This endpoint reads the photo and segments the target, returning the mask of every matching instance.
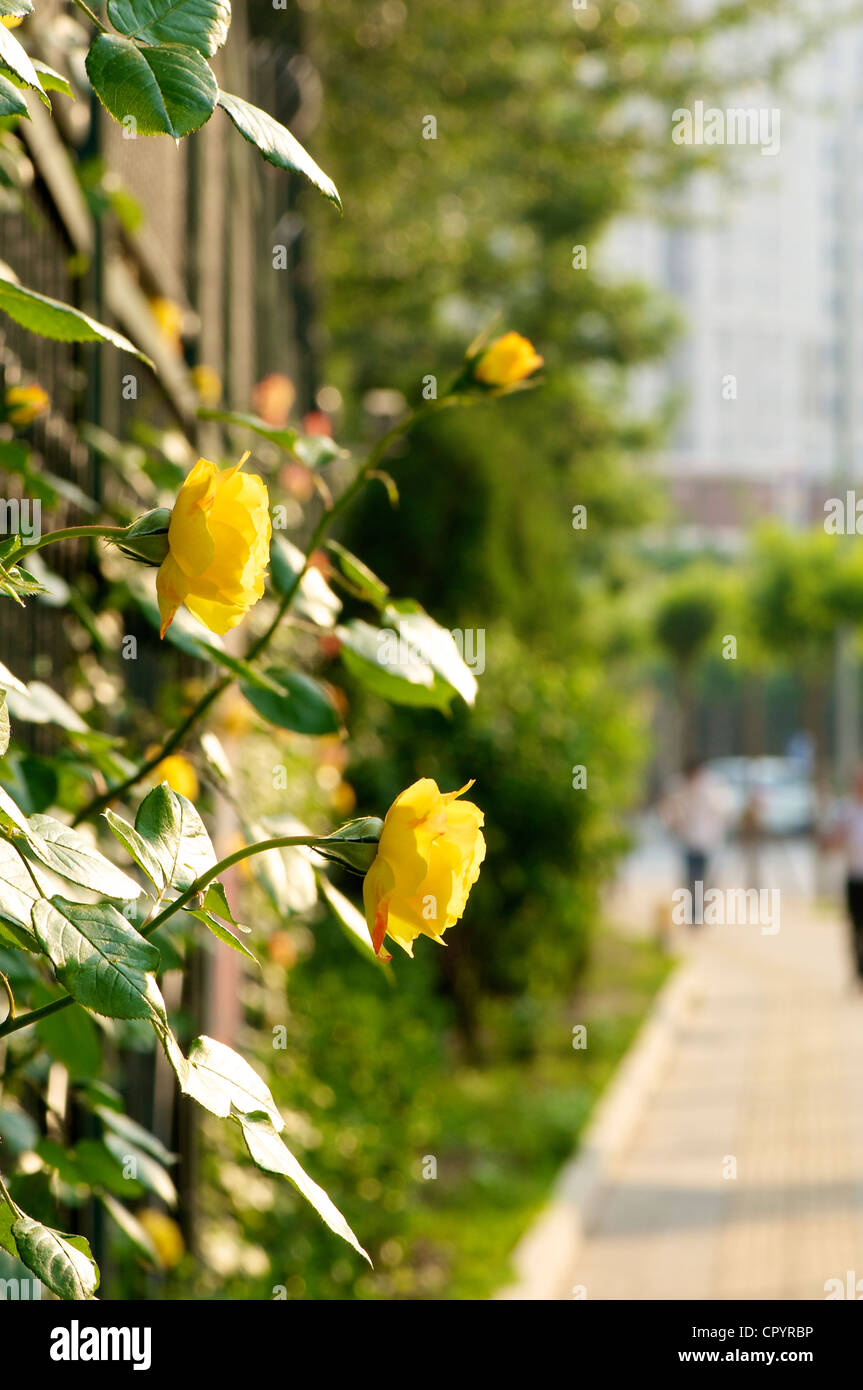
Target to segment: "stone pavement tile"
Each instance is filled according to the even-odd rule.
[[[825,1281],[857,1268],[863,1280],[863,993],[850,987],[846,927],[840,920],[812,919],[803,911],[784,912],[781,931],[770,936],[751,928],[707,929],[687,945],[699,965],[699,999],[687,1026],[682,1029],[675,1056],[649,1098],[629,1149],[615,1164],[577,1262],[572,1283],[586,1285],[590,1299],[686,1298],[823,1299]],[[736,1177],[727,1177],[729,1157],[736,1160]]]

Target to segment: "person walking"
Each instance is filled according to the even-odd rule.
[[[708,770],[702,760],[694,759],[686,764],[681,778],[673,784],[659,806],[660,818],[678,839],[683,852],[685,874],[691,905],[696,899],[696,884],[704,885],[712,858],[724,839],[731,817],[731,797],[728,788]],[[698,925],[693,914],[691,925]]]
[[[846,906],[851,933],[852,952],[858,978],[863,984],[863,766],[856,772],[851,797],[841,804],[838,819],[834,827],[825,835],[821,837],[822,847],[829,849],[839,849],[844,852],[846,864],[845,890]]]

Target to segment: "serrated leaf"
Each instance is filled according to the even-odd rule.
[[[184,891],[218,861],[208,834],[197,811],[191,802],[164,782],[151,791],[139,807],[135,822],[135,830],[146,841],[161,867],[167,884]]]
[[[65,1300],[84,1301],[93,1299],[99,1286],[99,1273],[85,1238],[63,1235],[26,1216],[13,1223],[12,1234],[17,1247],[19,1259],[58,1297]]]
[[[143,938],[111,904],[75,904],[58,896],[47,902],[41,899],[33,908],[33,926],[41,947],[53,964],[57,977],[78,1002],[104,1016],[125,1019],[141,1018],[159,1021],[165,1020],[165,1006],[154,977],[161,959],[158,949]]]
[[[107,859],[75,830],[49,816],[35,815],[30,818],[25,840],[30,851],[46,868],[77,885],[117,900],[134,900],[141,896],[141,886]],[[37,882],[40,876],[36,870]]]
[[[160,894],[164,891],[166,884],[164,871],[157,857],[148,843],[130,823],[109,809],[105,811],[104,817],[114,835],[124,846]]]
[[[308,676],[282,668],[269,668],[265,674],[281,688],[278,692],[268,689],[261,689],[246,682],[241,683],[240,689],[245,697],[261,716],[276,726],[310,736],[320,736],[337,733],[341,726],[340,717],[331,696],[322,685]]]
[[[205,57],[212,57],[226,41],[231,21],[231,8],[229,0],[108,0],[108,13],[111,23],[123,34],[150,44],[178,43],[195,48]]]
[[[151,360],[122,335],[69,305],[37,293],[4,277],[0,277],[0,309],[27,330],[54,340],[68,342],[105,342],[132,354],[151,367]]]
[[[203,923],[218,940],[246,957],[259,967],[260,963],[252,951],[221,922],[211,913],[204,910],[187,907],[186,910],[190,916]]]
[[[126,38],[100,33],[92,43],[86,59],[87,74],[97,95],[113,117],[120,122],[133,118],[137,134],[148,136],[167,134],[177,139],[200,129],[212,115],[218,95],[218,88],[212,72],[204,58],[195,48],[175,43],[142,49]]]
[[[55,91],[70,97],[74,96],[70,82],[60,73],[42,61],[34,58],[33,63],[43,87],[46,92]]]
[[[228,1046],[205,1036],[198,1037],[191,1045],[188,1057],[184,1057],[171,1032],[161,1032],[160,1036],[184,1094],[189,1095],[211,1113],[221,1118],[228,1118],[235,1112],[252,1115],[266,1114],[276,1129],[283,1129],[283,1122],[268,1087],[247,1062]]]
[[[17,116],[29,119],[29,114],[26,101],[17,86],[4,75],[0,75],[0,118]]]
[[[23,930],[31,945],[35,944],[32,928],[32,907],[40,895],[26,866],[14,846],[5,841],[0,841],[0,915]]]
[[[292,134],[265,112],[236,96],[220,91],[218,95],[218,103],[226,112],[242,136],[257,148],[267,161],[281,169],[302,174],[341,210],[341,202],[335,184],[319,167]]]
[[[34,89],[44,95],[44,91],[33,63],[23,46],[6,26],[0,24],[0,63],[7,68],[29,87]]]
[[[353,1247],[371,1266],[371,1261],[346,1220],[324,1190],[305,1171],[271,1124],[265,1119],[240,1114],[238,1118],[249,1153],[255,1163],[261,1168],[287,1177],[314,1208],[328,1227]]]

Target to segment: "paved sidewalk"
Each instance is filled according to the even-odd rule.
[[[610,1170],[566,1287],[584,1286],[588,1299],[824,1299],[827,1279],[846,1279],[850,1270],[863,1282],[863,996],[852,983],[843,922],[794,912],[783,903],[781,930],[773,937],[752,926],[701,928],[689,943],[696,972],[696,1002],[626,1148]]]

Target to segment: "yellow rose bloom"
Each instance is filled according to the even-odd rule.
[[[5,393],[6,418],[12,425],[25,426],[31,423],[50,408],[50,399],[46,391],[37,384],[8,387]]]
[[[412,942],[423,934],[443,944],[442,933],[460,918],[485,855],[485,841],[480,829],[484,822],[483,814],[474,803],[458,800],[473,782],[453,793],[441,793],[435,781],[424,777],[400,794],[386,815],[375,858],[364,880],[363,893],[366,918],[376,953],[386,957],[381,945],[386,934],[396,941],[409,955],[413,955]]]
[[[148,1208],[138,1213],[137,1219],[151,1240],[162,1268],[168,1270],[176,1268],[186,1251],[181,1231],[176,1221],[162,1211],[152,1208]]]
[[[500,387],[516,385],[544,364],[543,358],[537,354],[529,340],[515,332],[509,332],[495,341],[481,354],[474,369],[474,377],[485,385]]]
[[[151,776],[155,783],[167,782],[172,789],[194,803],[200,790],[198,777],[192,764],[181,754],[170,754],[153,769]],[[146,751],[148,757],[156,750],[151,748]]]
[[[263,594],[271,533],[268,492],[262,478],[240,472],[248,453],[236,465],[223,471],[207,459],[199,459],[185,480],[174,505],[168,531],[169,553],[159,568],[156,585],[163,638],[181,604],[210,631],[221,635],[234,628]]]

